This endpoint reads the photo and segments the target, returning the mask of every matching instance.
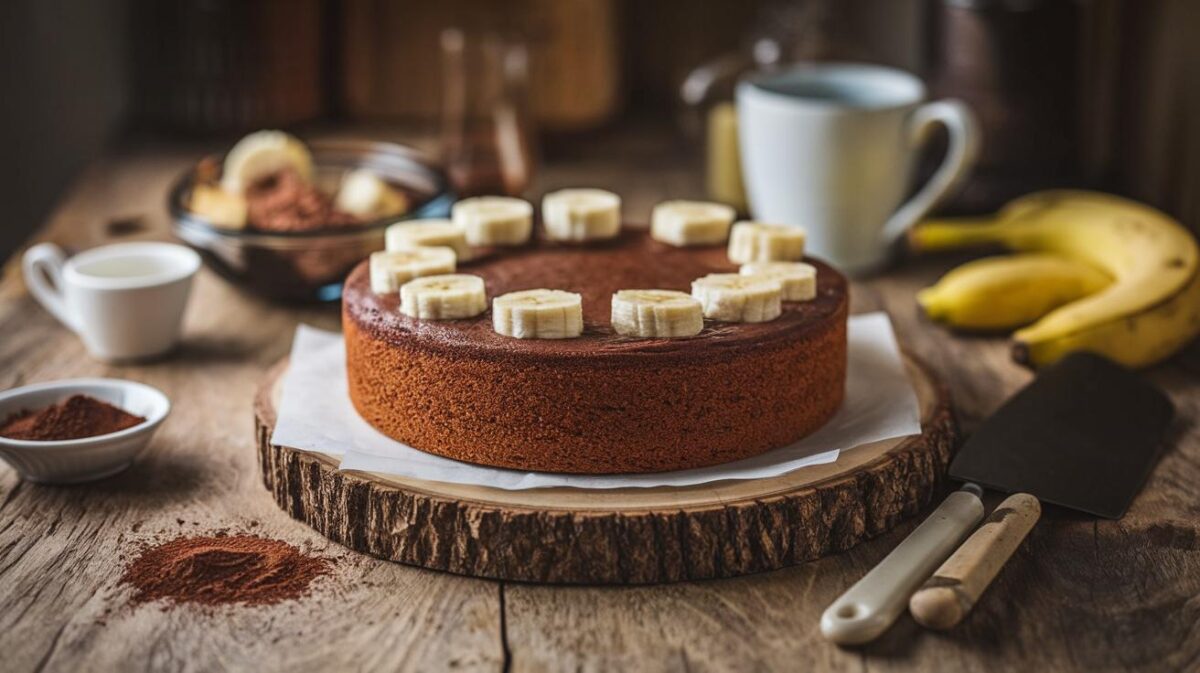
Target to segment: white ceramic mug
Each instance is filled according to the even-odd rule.
[[[108,245],[92,249],[68,259],[61,248],[51,243],[40,244],[29,249],[23,257],[23,270],[26,283],[34,297],[62,323],[80,335],[89,353],[99,359],[113,361],[149,358],[169,352],[179,340],[182,318],[189,294],[192,280],[200,265],[199,255],[185,247],[168,243],[137,242]]]
[[[815,64],[750,75],[739,83],[736,92],[742,167],[752,213],[759,220],[802,226],[807,230],[810,250],[852,274],[868,273],[885,264],[890,246],[914,223],[921,218],[968,173],[978,155],[979,135],[976,118],[963,103],[951,99],[925,103],[926,90],[919,78],[900,70],[880,66],[849,64]],[[906,202],[921,145],[935,123],[944,125],[950,134],[946,158],[928,183]]]

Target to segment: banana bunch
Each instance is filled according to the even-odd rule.
[[[1033,367],[1051,364],[1072,351],[1093,351],[1135,368],[1165,359],[1200,334],[1200,252],[1193,237],[1181,224],[1158,210],[1120,197],[1087,191],[1053,190],[1026,195],[1006,205],[997,215],[979,221],[931,220],[920,224],[910,234],[910,243],[917,251],[934,251],[981,245],[1000,245],[1018,253],[1012,257],[982,259],[957,268],[918,295],[918,301],[931,318],[968,330],[1018,329],[1014,334],[1014,358]]]

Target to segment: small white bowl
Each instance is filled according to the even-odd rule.
[[[147,419],[138,425],[110,434],[64,441],[30,441],[0,437],[0,457],[13,466],[24,479],[41,483],[69,484],[95,480],[113,475],[127,468],[148,444],[155,431],[170,412],[170,401],[161,391],[141,383],[117,379],[87,378],[57,381],[20,387],[0,393],[0,422],[24,410],[39,410],[77,394],[88,395]]]

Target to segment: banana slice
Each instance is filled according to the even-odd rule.
[[[472,252],[467,242],[465,229],[447,219],[428,219],[425,220],[402,222],[389,226],[385,235],[385,244],[388,251],[409,250],[422,247],[448,247],[453,249],[459,262],[466,261],[472,257]]]
[[[225,229],[238,230],[244,229],[247,224],[247,202],[241,194],[229,192],[216,185],[210,184],[195,184],[192,190],[188,206],[189,210],[209,221],[213,226]]]
[[[807,301],[816,298],[816,268],[810,264],[799,262],[753,262],[742,265],[739,270],[741,275],[748,276],[764,276],[780,282],[782,287],[782,301]]]
[[[425,247],[417,249],[402,251],[379,251],[371,254],[369,264],[370,277],[372,290],[378,294],[383,294],[397,292],[400,286],[416,277],[454,273],[456,264],[455,255],[452,249],[445,247]]]
[[[715,320],[729,322],[765,322],[775,319],[781,314],[782,286],[779,281],[761,276],[744,276],[739,274],[728,273],[724,274],[710,274],[692,282],[692,294],[702,305],[704,317]]]
[[[746,221],[734,223],[729,239],[728,256],[731,261],[738,264],[761,261],[800,261],[804,254],[806,234],[803,228]]]
[[[229,192],[240,194],[256,181],[284,169],[291,168],[304,180],[311,181],[314,172],[312,155],[306,146],[298,139],[281,131],[259,131],[243,137],[227,154],[224,163],[221,186]]]
[[[613,294],[611,320],[615,332],[625,336],[648,337],[685,337],[697,335],[703,328],[703,311],[699,301],[687,293],[667,290],[621,290]]]
[[[519,198],[488,196],[466,199],[456,202],[452,208],[452,221],[464,228],[467,241],[470,245],[481,246],[499,246],[522,245],[528,241],[532,232],[532,204]]]
[[[347,173],[343,179],[335,199],[335,208],[367,220],[382,218],[403,213],[407,208],[407,197],[387,183],[369,169],[361,168]]]
[[[544,195],[542,203],[542,219],[549,239],[560,241],[581,242],[613,238],[620,232],[621,198],[614,193],[598,189],[564,189]]]
[[[722,204],[697,201],[674,200],[660,203],[654,207],[651,217],[651,235],[655,240],[675,246],[706,245],[724,243],[729,235],[731,225],[736,214],[733,208]]]
[[[484,312],[487,308],[487,304],[484,281],[481,277],[467,274],[443,274],[422,277],[411,280],[400,287],[401,312],[410,317],[427,320],[446,320],[471,318]]]
[[[578,294],[559,290],[535,289],[505,294],[495,298],[492,305],[494,330],[500,334],[521,339],[558,339],[578,337],[582,332],[582,297]]]

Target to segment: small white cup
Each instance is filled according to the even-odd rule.
[[[741,158],[752,213],[761,220],[805,227],[810,250],[851,274],[870,273],[885,264],[890,245],[939,201],[969,172],[978,154],[979,134],[975,117],[966,105],[956,100],[926,101],[926,89],[920,79],[903,71],[879,66],[852,64],[816,64],[751,75],[739,83],[737,93]],[[922,142],[936,123],[947,127],[950,145],[941,166],[924,187],[905,203]]]
[[[170,351],[179,340],[182,318],[193,278],[201,263],[199,256],[189,248],[169,243],[137,242],[108,245],[92,249],[68,259],[61,248],[51,243],[43,243],[28,249],[23,258],[23,271],[26,283],[34,297],[63,324],[77,333],[92,356],[105,361],[135,360],[155,357]]]

